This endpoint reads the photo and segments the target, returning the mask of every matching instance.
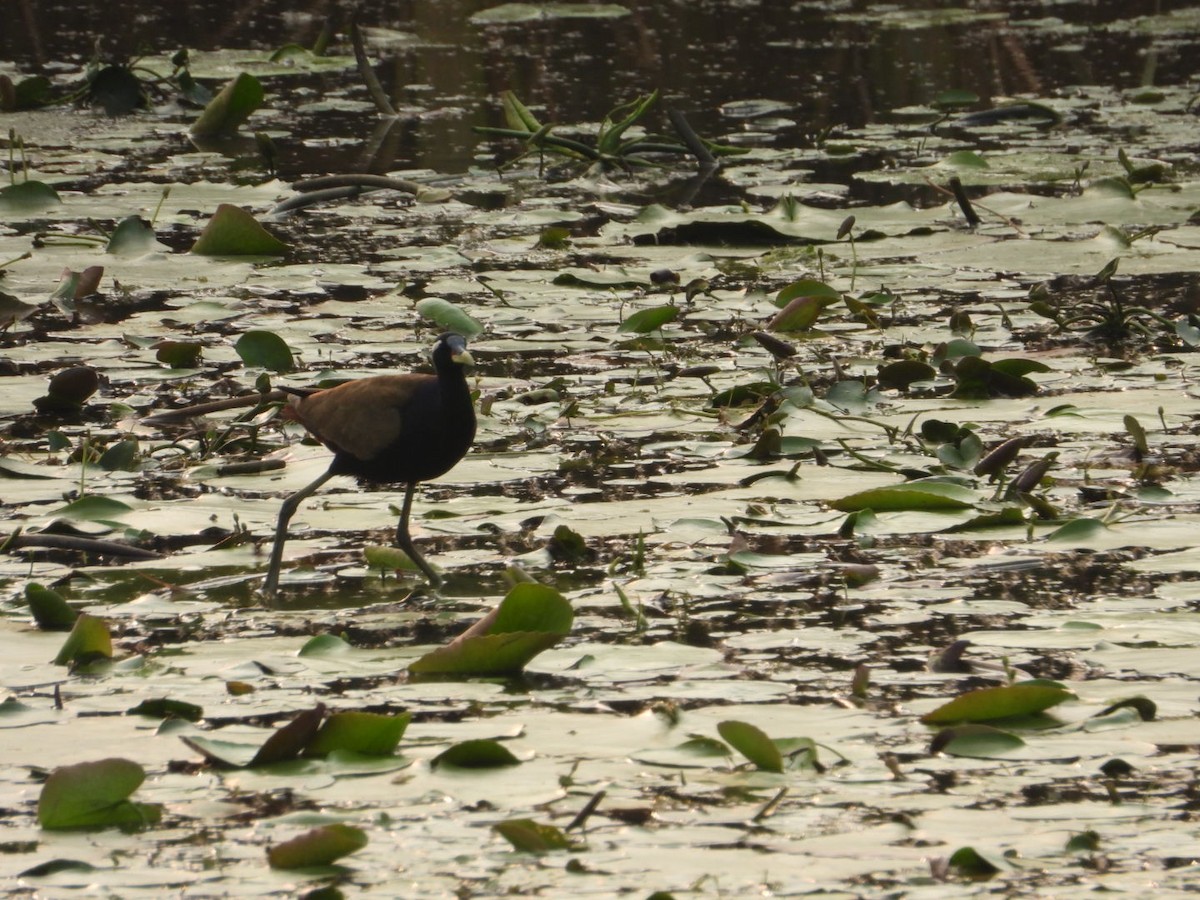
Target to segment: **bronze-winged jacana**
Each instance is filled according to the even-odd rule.
[[[319,478],[287,498],[281,508],[263,592],[270,598],[276,593],[288,523],[301,503],[335,475],[350,475],[367,484],[405,484],[406,488],[395,540],[435,587],[441,579],[415,548],[409,534],[410,511],[417,483],[442,476],[463,458],[475,437],[476,421],[465,369],[473,363],[462,335],[447,332],[438,338],[431,353],[435,374],[382,375],[352,381],[326,389],[283,389],[290,395],[288,413],[335,454],[330,466]]]

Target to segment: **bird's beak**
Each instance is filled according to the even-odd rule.
[[[467,348],[466,343],[460,338],[454,337],[449,342],[451,353],[451,360],[456,364],[466,367],[473,367],[474,361],[473,357]]]

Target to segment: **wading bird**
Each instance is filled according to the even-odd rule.
[[[405,484],[405,493],[395,541],[436,588],[441,579],[414,547],[409,531],[410,511],[417,483],[442,476],[463,458],[475,437],[476,422],[466,371],[473,362],[462,335],[447,332],[438,338],[432,350],[434,374],[381,375],[352,381],[326,389],[283,388],[290,395],[287,412],[335,454],[330,466],[320,477],[287,498],[281,507],[263,592],[269,599],[276,594],[288,524],[301,503],[336,475],[350,475],[367,484]]]

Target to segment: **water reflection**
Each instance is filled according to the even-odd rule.
[[[776,0],[628,0],[627,14],[615,18],[553,19],[504,25],[473,24],[471,14],[499,5],[480,0],[375,4],[362,24],[412,36],[407,40],[379,33],[372,45],[379,77],[407,119],[382,135],[389,152],[374,156],[391,167],[425,167],[453,173],[471,166],[478,144],[472,125],[501,123],[496,96],[510,88],[536,108],[546,122],[596,121],[616,103],[658,87],[665,103],[683,108],[703,134],[760,132],[776,146],[808,146],[830,129],[888,120],[896,109],[927,104],[948,88],[972,91],[982,99],[1019,94],[1040,96],[1078,84],[1182,84],[1192,77],[1198,34],[1194,16],[1176,16],[1159,28],[1137,27],[1136,17],[1185,11],[1193,5],[1183,0],[1136,3],[1101,0],[1052,4],[1040,2],[910,3],[889,14],[865,0],[783,3]],[[186,46],[201,50],[248,46],[270,49],[292,42],[310,46],[327,24],[344,34],[345,11],[338,5],[319,1],[299,9],[293,0],[260,0],[237,5],[209,0],[177,4],[117,4],[92,0],[20,0],[0,36],[0,59],[15,62],[21,75],[43,70],[55,74],[85,62],[98,42],[105,62]],[[369,142],[377,121],[357,110],[306,116],[288,122],[312,146],[347,141]],[[296,91],[364,97],[353,71],[276,80],[271,86],[278,99],[299,106]],[[752,97],[778,101],[779,111],[764,119],[723,116],[721,106]]]

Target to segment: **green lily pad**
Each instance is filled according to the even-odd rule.
[[[146,254],[160,247],[151,224],[139,216],[134,215],[121,220],[114,230],[106,247],[106,252],[118,255],[129,256]]]
[[[932,752],[941,752],[951,756],[970,758],[991,759],[1002,759],[1025,746],[1025,741],[1018,735],[985,725],[969,723],[945,728],[934,737],[931,747]]]
[[[333,713],[324,721],[314,737],[304,748],[304,756],[323,757],[335,751],[344,751],[367,756],[387,756],[393,754],[412,717],[411,713],[385,714],[348,710]]]
[[[104,620],[82,612],[75,620],[71,631],[60,650],[54,661],[54,665],[82,666],[99,659],[111,659],[113,654],[111,634]]]
[[[191,722],[198,722],[203,717],[203,710],[201,706],[183,701],[166,698],[158,698],[143,701],[126,712],[131,715],[140,715],[164,719],[173,718]]]
[[[469,339],[482,335],[485,329],[483,325],[451,302],[441,298],[432,297],[423,299],[416,304],[416,312],[445,330],[456,332]]]
[[[39,796],[37,814],[40,827],[50,830],[88,829],[114,827],[126,829],[142,827],[156,823],[161,817],[161,805],[130,802],[128,798],[145,780],[145,770],[136,763],[120,757],[55,768],[47,779]]]
[[[630,333],[645,334],[659,330],[667,324],[676,321],[679,317],[680,311],[678,307],[671,305],[665,305],[636,311],[623,320],[617,330],[622,333]]]
[[[361,829],[341,823],[319,826],[291,840],[271,847],[267,852],[268,862],[272,868],[287,870],[330,865],[339,859],[366,847],[369,842],[367,834]]]
[[[445,765],[459,768],[482,769],[518,765],[522,762],[514,754],[498,741],[485,739],[476,739],[460,742],[453,745],[432,759],[430,765],[434,768]]]
[[[415,674],[434,675],[508,675],[520,672],[533,657],[561,641],[569,632],[574,616],[570,603],[552,588],[534,583],[522,583],[513,587],[479,632],[470,631],[445,646],[430,652],[409,666],[409,671]]]
[[[89,495],[83,497],[55,510],[55,514],[81,520],[104,522],[131,512],[133,507],[121,501],[99,495]]]
[[[43,211],[61,205],[62,201],[57,192],[47,184],[37,181],[25,181],[0,188],[0,212],[15,215],[26,215]]]
[[[195,254],[210,256],[276,256],[285,254],[289,248],[286,244],[269,233],[248,211],[229,203],[221,203],[190,251]]]
[[[948,482],[911,482],[905,484],[869,489],[830,502],[830,506],[840,511],[849,512],[867,509],[882,511],[927,511],[964,509],[972,507],[978,498],[974,492],[960,485]]]
[[[750,723],[734,720],[726,720],[719,723],[717,727],[722,738],[758,768],[767,771],[781,773],[783,769],[783,758],[777,746],[765,733]]]
[[[573,850],[578,849],[575,843],[560,829],[554,826],[538,823],[530,819],[512,819],[493,824],[493,829],[506,839],[516,850],[536,854],[542,854],[558,850]]]
[[[244,71],[227,83],[217,95],[212,99],[192,126],[189,132],[195,137],[208,137],[234,133],[262,103],[265,95],[261,81]]]
[[[925,724],[949,724],[961,722],[982,722],[1031,714],[1043,711],[1074,697],[1072,692],[1056,684],[1027,682],[996,687],[982,688],[963,694],[921,717],[921,722]]]
[[[275,372],[289,372],[295,367],[294,357],[291,349],[283,338],[273,332],[261,330],[252,330],[243,334],[233,347],[245,365],[265,368]]]
[[[70,630],[74,625],[79,613],[57,592],[36,583],[31,583],[25,586],[25,597],[37,625],[41,630],[58,631]]]

